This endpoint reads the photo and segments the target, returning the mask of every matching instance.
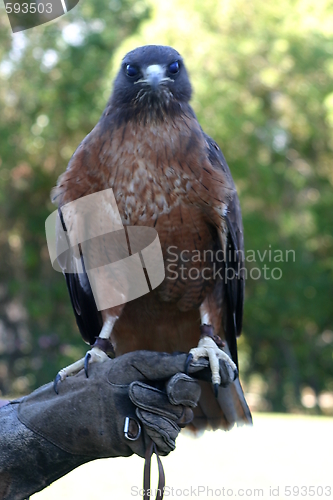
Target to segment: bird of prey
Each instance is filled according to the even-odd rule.
[[[166,352],[190,352],[194,360],[201,356],[208,357],[213,372],[212,383],[202,382],[202,394],[193,423],[195,428],[229,429],[234,423],[251,423],[251,416],[237,374],[237,337],[241,334],[244,296],[244,253],[242,220],[238,197],[228,165],[217,143],[204,133],[189,102],[192,90],[183,58],[176,50],[167,46],[150,45],[137,48],[125,56],[115,80],[112,94],[98,123],[77,148],[64,174],[60,176],[54,195],[60,211],[67,204],[91,194],[112,188],[123,226],[143,226],[156,229],[159,237],[165,265],[165,279],[157,288],[138,298],[110,308],[98,310],[93,296],[80,247],[81,268],[73,271],[67,258],[59,261],[65,276],[78,326],[84,340],[92,346],[85,358],[61,370],[56,377],[55,388],[69,375],[96,361],[103,361],[112,350],[116,356],[135,350],[150,350]],[[219,358],[223,360],[235,376],[227,387],[221,387],[217,367]],[[62,229],[68,230],[62,217]]]

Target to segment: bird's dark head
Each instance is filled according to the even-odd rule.
[[[114,88],[110,102],[111,106],[131,110],[131,114],[151,116],[156,117],[175,112],[190,100],[192,91],[191,86],[183,60],[179,53],[171,47],[165,46],[150,45],[137,48],[126,55],[123,60],[119,71],[114,83]]]

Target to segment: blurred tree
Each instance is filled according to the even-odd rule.
[[[112,73],[118,69],[119,59],[129,48],[148,43],[170,44],[183,54],[195,89],[193,106],[205,131],[215,138],[224,152],[238,186],[243,211],[248,275],[243,338],[239,341],[241,372],[254,407],[279,411],[300,410],[333,412],[333,310],[332,306],[333,270],[333,159],[333,34],[333,3],[328,0],[282,0],[275,4],[254,0],[250,3],[245,0],[178,0],[126,3],[82,0],[77,9],[57,22],[12,37],[5,26],[1,32],[3,59],[0,68],[3,79],[0,92],[3,109],[0,134],[2,158],[0,200],[4,217],[1,223],[1,310],[3,321],[0,333],[0,348],[3,360],[0,365],[1,390],[27,390],[51,378],[59,367],[78,357],[85,347],[74,332],[74,322],[62,277],[51,270],[45,245],[44,220],[53,208],[49,201],[49,191],[77,145],[96,122],[109,94],[109,62],[115,51]]]
[[[174,0],[167,3],[154,3],[151,20],[140,27],[139,34],[125,41],[119,50],[123,53],[129,46],[158,41],[175,46],[185,57],[195,91],[193,106],[205,131],[215,138],[222,148],[237,184],[243,212],[248,276],[245,308],[244,337],[240,339],[241,357],[241,373],[250,392],[261,392],[261,399],[249,398],[256,407],[278,411],[301,409],[301,401],[312,411],[318,411],[317,398],[304,398],[310,389],[320,399],[322,411],[333,412],[333,369],[332,356],[333,334],[332,280],[333,254],[333,197],[332,193],[333,175],[333,83],[333,38],[332,34],[333,6],[332,1],[284,0],[274,4],[256,0],[249,3],[245,0],[221,1]]]
[[[0,20],[0,100],[1,104],[0,133],[0,207],[1,212],[0,231],[1,262],[0,273],[0,393],[23,393],[52,379],[61,365],[71,362],[84,352],[85,346],[75,333],[76,327],[62,275],[54,272],[50,265],[45,236],[45,219],[55,207],[50,202],[50,192],[78,144],[97,122],[110,92],[110,81],[107,77],[114,50],[125,37],[134,32],[139,24],[148,14],[148,7],[144,1],[120,0],[94,0],[94,2],[82,2],[67,15],[49,24],[12,35],[3,9]]]

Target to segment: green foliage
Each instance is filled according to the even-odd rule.
[[[52,23],[11,36],[8,20],[2,14],[0,27],[1,81],[0,93],[1,107],[0,136],[1,140],[0,200],[1,212],[0,230],[1,234],[0,299],[0,393],[26,392],[52,379],[61,365],[68,364],[84,353],[84,346],[77,330],[62,275],[54,272],[50,265],[45,236],[45,218],[55,209],[50,200],[50,192],[58,177],[65,169],[69,159],[82,139],[95,125],[104,107],[111,83],[107,77],[112,56],[119,43],[127,36],[135,31],[140,21],[148,16],[148,6],[143,2],[137,2],[134,10],[132,0],[106,2],[100,0],[88,3],[83,1],[72,12]],[[105,94],[106,82],[109,88]]]
[[[0,96],[2,107],[0,128],[2,164],[0,174],[1,234],[0,303],[3,325],[0,335],[0,387],[1,391],[28,390],[52,378],[59,367],[77,358],[85,350],[76,329],[62,277],[54,272],[49,264],[44,233],[44,220],[53,208],[49,201],[49,192],[75,148],[97,121],[109,95],[110,73],[115,74],[120,57],[130,48],[148,43],[171,44],[184,55],[195,91],[193,105],[202,126],[221,146],[237,184],[243,212],[248,275],[243,336],[240,341],[241,375],[249,392],[261,394],[251,401],[260,408],[291,411],[312,406],[314,411],[328,411],[329,392],[333,393],[333,365],[332,361],[333,327],[332,289],[333,281],[333,160],[333,59],[333,6],[331,1],[285,0],[273,4],[256,0],[249,3],[244,0],[222,1],[172,0],[166,2],[81,1],[78,8],[55,23],[11,36],[3,18],[0,37],[2,55]],[[327,403],[317,406],[304,397],[310,391]]]

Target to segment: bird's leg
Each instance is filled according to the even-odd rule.
[[[113,347],[109,339],[114,325],[117,319],[117,317],[108,316],[104,322],[102,329],[94,344],[84,357],[59,371],[54,381],[54,390],[58,395],[58,384],[68,376],[78,373],[83,367],[88,378],[88,365],[93,362],[104,362],[109,358],[108,354],[115,356],[114,355]]]
[[[208,357],[210,366],[212,373],[212,382],[215,394],[217,397],[218,388],[221,382],[219,360],[222,360],[230,365],[231,368],[234,373],[234,378],[236,378],[238,373],[236,365],[227,353],[222,350],[225,344],[220,337],[214,334],[213,326],[210,323],[209,312],[208,314],[205,308],[203,304],[200,308],[201,322],[201,328],[200,326],[201,333],[199,342],[197,347],[190,350],[186,363],[187,368],[191,361],[196,361],[201,357]]]

